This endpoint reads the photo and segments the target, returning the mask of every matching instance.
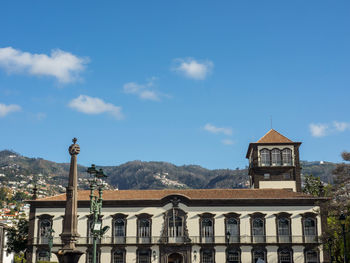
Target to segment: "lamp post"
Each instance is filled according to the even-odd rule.
[[[334,260],[332,253],[333,240],[330,236],[327,240],[329,252],[330,259],[330,263],[333,263],[333,258]]]
[[[49,248],[48,255],[49,261],[51,261],[51,257],[53,244],[53,234],[55,231],[51,228],[49,229],[48,244]]]
[[[231,235],[229,231],[227,231],[226,234],[226,239],[228,245],[230,242],[230,235]]]
[[[93,221],[90,231],[91,231],[93,239],[93,253],[92,257],[93,263],[96,263],[97,247],[97,239],[102,237],[108,230],[109,226],[102,227],[101,213],[102,209],[102,205],[103,185],[102,178],[108,177],[104,174],[102,169],[97,170],[94,164],[93,164],[87,169],[87,173],[95,177],[90,181],[90,211]],[[95,189],[99,190],[98,191],[98,195],[95,195]]]
[[[344,263],[348,263],[347,257],[346,238],[345,227],[346,217],[343,213],[339,216],[339,220],[341,224],[342,228],[343,239],[344,247]]]

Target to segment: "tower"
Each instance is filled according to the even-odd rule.
[[[267,188],[282,189],[289,189],[297,192],[301,192],[301,171],[299,155],[299,148],[302,142],[294,142],[271,128],[261,139],[254,143],[250,143],[248,149],[246,157],[249,159],[249,170],[248,172],[251,178],[251,184],[252,188],[261,189]]]

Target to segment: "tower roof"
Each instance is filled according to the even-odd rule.
[[[292,141],[275,130],[273,129],[269,130],[264,136],[257,141],[257,143],[290,143],[294,142]]]

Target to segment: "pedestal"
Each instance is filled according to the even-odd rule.
[[[78,250],[59,250],[59,251],[55,253],[59,261],[59,263],[78,263],[79,260],[82,254],[84,254],[84,253]]]

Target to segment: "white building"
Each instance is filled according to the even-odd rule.
[[[326,221],[322,212],[322,203],[327,199],[311,197],[300,192],[299,143],[295,143],[271,129],[259,142],[250,144],[247,155],[250,161],[249,173],[252,177],[252,189],[208,189],[186,190],[126,190],[104,191],[102,219],[104,226],[110,226],[109,230],[99,242],[98,249],[98,262],[125,263],[226,263],[250,262],[289,263],[313,263],[328,262],[321,243],[321,236],[324,231]],[[55,231],[53,252],[62,247],[59,235],[62,231],[66,194],[56,196],[31,201],[30,224],[30,249],[32,262],[39,260],[47,260],[48,242],[48,233],[51,228]],[[92,254],[91,217],[89,210],[89,191],[78,191],[78,231],[80,235],[77,248],[85,253],[80,259],[79,263],[90,263]],[[57,261],[54,254],[52,260]]]

